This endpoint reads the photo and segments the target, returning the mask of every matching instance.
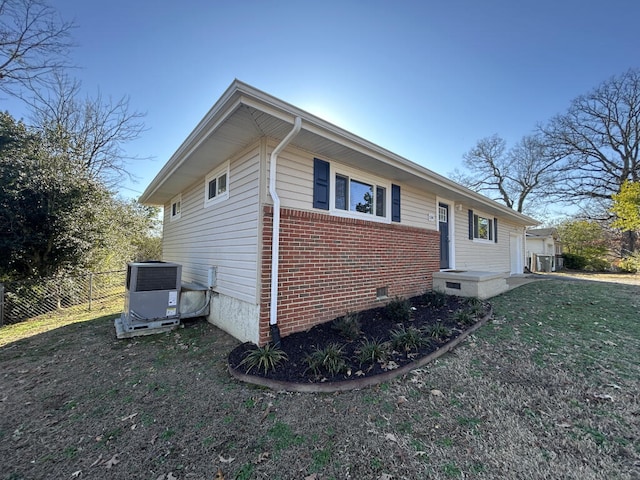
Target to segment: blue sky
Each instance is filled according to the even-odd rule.
[[[104,96],[130,96],[132,109],[144,112],[147,130],[140,139],[125,146],[128,154],[154,158],[129,164],[138,181],[125,183],[120,193],[127,197],[137,197],[235,77],[321,117],[372,142],[444,175],[461,165],[462,157],[480,138],[497,133],[512,144],[533,130],[536,124],[566,110],[571,100],[612,76],[640,66],[640,38],[637,23],[640,13],[640,2],[633,0],[541,0],[303,1],[254,1],[176,0],[95,2],[84,0],[57,0],[50,2],[64,19],[76,21],[74,36],[77,45],[70,60],[81,68],[73,72],[90,96],[100,90]],[[16,101],[0,97],[0,107],[20,118],[28,115]]]

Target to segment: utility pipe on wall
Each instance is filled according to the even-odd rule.
[[[278,280],[279,256],[280,211],[280,200],[276,190],[276,173],[277,159],[279,154],[291,141],[299,132],[301,128],[301,118],[296,116],[293,128],[288,134],[276,147],[272,152],[270,156],[269,185],[269,193],[273,200],[273,217],[271,275],[270,314],[270,326],[273,343],[278,347],[280,343],[280,337],[277,325]]]

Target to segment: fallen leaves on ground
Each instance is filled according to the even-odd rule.
[[[114,454],[109,460],[105,462],[105,465],[107,469],[111,469],[114,465],[118,464],[120,461],[118,457],[118,454]]]

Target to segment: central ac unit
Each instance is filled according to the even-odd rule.
[[[116,329],[119,338],[127,336],[126,332],[149,329],[155,333],[159,328],[171,328],[179,324],[180,316],[181,265],[167,262],[137,262],[128,264],[127,271],[124,311],[120,320],[116,319]]]

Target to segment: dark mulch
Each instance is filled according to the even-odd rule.
[[[232,350],[228,357],[229,367],[235,370],[274,380],[299,383],[338,382],[377,375],[413,362],[430,354],[462,333],[472,325],[456,321],[456,313],[460,311],[470,311],[472,302],[478,300],[452,296],[444,296],[444,305],[438,306],[433,304],[439,302],[427,294],[408,299],[411,305],[411,317],[404,321],[398,321],[388,306],[359,312],[358,317],[361,324],[361,334],[353,340],[346,339],[335,327],[337,319],[316,326],[307,331],[293,334],[282,338],[281,349],[288,355],[288,360],[279,365],[277,369],[266,372],[254,368],[247,372],[247,365],[240,365],[247,354],[257,347],[251,343],[245,343]],[[366,363],[362,364],[358,359],[358,353],[365,340],[376,340],[391,345],[392,332],[402,328],[414,327],[422,330],[425,343],[420,348],[407,352],[390,349],[390,355],[385,362]],[[316,373],[311,370],[306,360],[311,353],[330,344],[337,344],[341,346],[347,366],[342,373],[332,374],[326,370]],[[448,330],[449,335],[437,338],[429,334],[430,327],[439,323]],[[490,308],[488,303],[482,302],[474,318],[481,318]]]

